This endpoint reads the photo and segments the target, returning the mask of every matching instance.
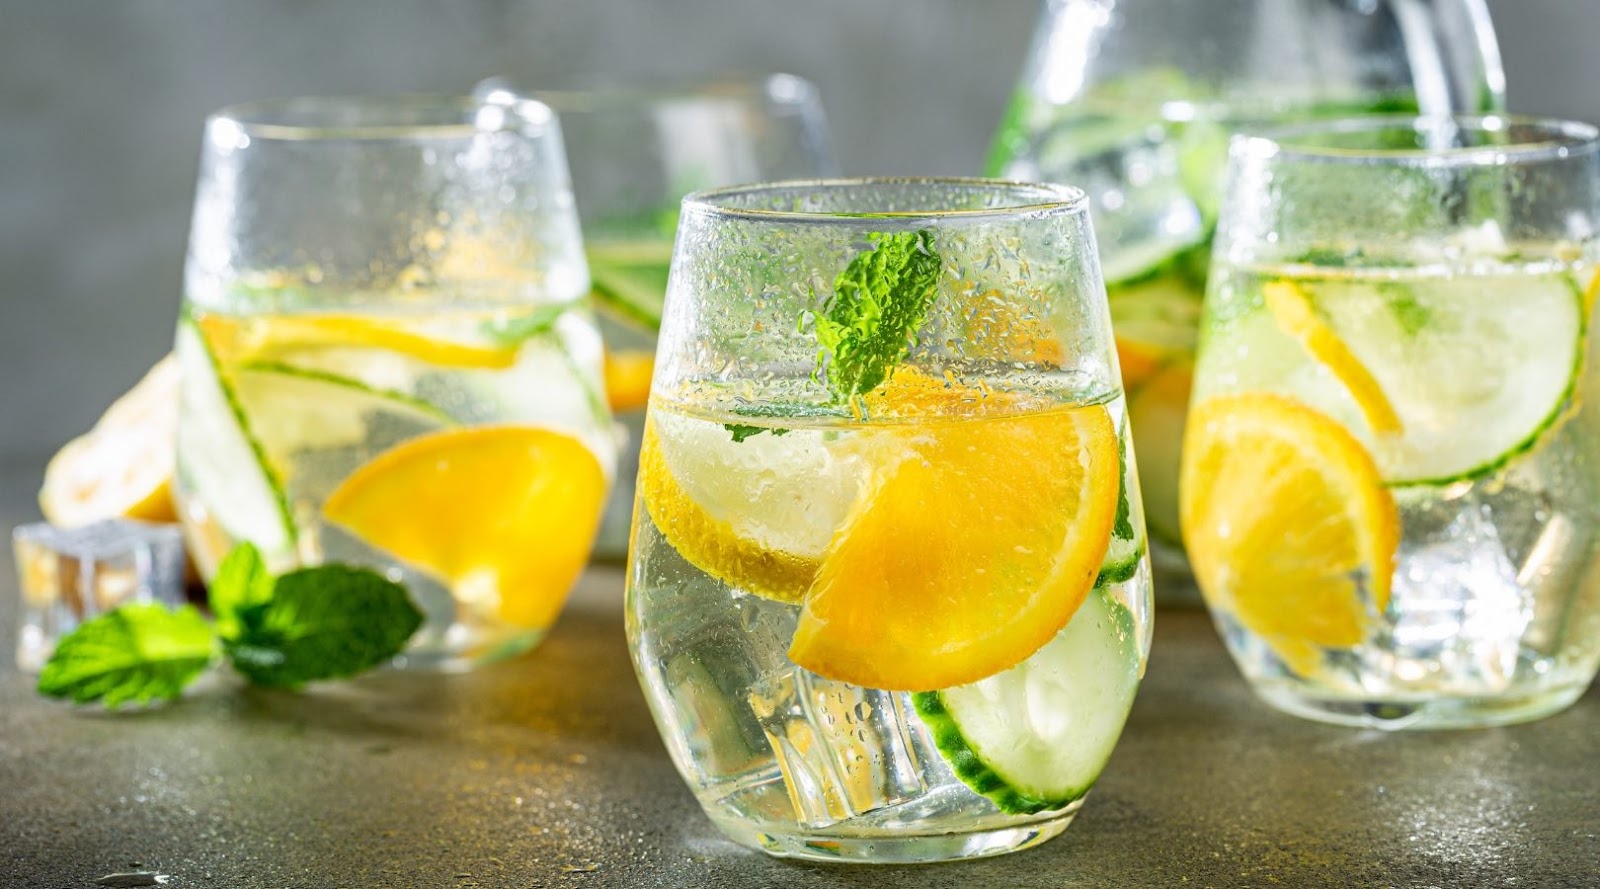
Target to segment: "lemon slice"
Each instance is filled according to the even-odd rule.
[[[91,430],[67,443],[49,462],[39,496],[41,511],[52,524],[73,528],[109,518],[121,517],[154,522],[176,522],[171,486],[174,469],[174,442],[177,415],[179,376],[176,360],[169,354],[154,365],[136,385],[112,404]]]
[[[1344,386],[1358,406],[1370,429],[1378,434],[1400,434],[1404,426],[1375,377],[1338,335],[1320,319],[1305,292],[1291,281],[1274,281],[1263,286],[1263,295],[1266,307],[1282,330],[1301,344],[1311,356],[1325,365]]]
[[[721,423],[653,410],[647,419],[641,449],[638,485],[644,506],[658,530],[686,561],[732,587],[775,600],[797,602],[806,593],[837,528],[842,524],[870,477],[870,466],[850,442],[825,442],[820,434],[806,431],[754,435],[737,442]]]
[[[606,492],[605,474],[589,448],[575,438],[544,429],[513,425],[444,430],[410,439],[377,456],[346,478],[324,503],[323,515],[370,545],[441,580],[465,608],[521,627],[540,630],[552,624],[585,563],[597,528]]]
[[[1343,426],[1306,406],[1283,396],[1253,393],[1218,396],[1201,401],[1192,413],[1183,448],[1181,522],[1190,563],[1207,601],[1267,642],[1294,669],[1303,674],[1314,670],[1324,649],[1350,648],[1362,642],[1387,604],[1400,533],[1398,511],[1371,457]]]
[[[870,688],[919,691],[962,685],[998,673],[1027,659],[1065,626],[1093,586],[1110,544],[1119,487],[1118,440],[1108,411],[1100,405],[974,420],[939,418],[892,428],[910,455],[883,466],[882,477],[862,498],[837,533],[806,596],[788,656],[795,663],[822,676]]]
[[[219,359],[228,364],[244,360],[270,360],[296,350],[322,347],[375,348],[414,358],[433,366],[478,369],[507,369],[517,362],[519,343],[491,343],[483,340],[483,325],[489,316],[448,318],[307,313],[242,316],[208,314],[199,322],[208,341],[217,345]]]

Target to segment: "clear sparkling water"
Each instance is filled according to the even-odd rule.
[[[781,855],[911,861],[988,854],[1032,844],[1060,832],[1081,803],[1032,815],[1009,815],[958,779],[915,707],[912,693],[866,688],[817,675],[790,662],[787,653],[801,613],[800,605],[758,596],[721,581],[687,561],[657,527],[643,501],[636,511],[627,612],[636,665],[659,727],[676,764],[712,819],[737,840]],[[727,492],[735,475],[760,491],[766,509],[823,490],[849,494],[847,476],[856,469],[850,430],[795,428],[783,435],[751,437],[728,455],[729,463],[704,478],[679,480],[704,492]],[[1105,593],[1119,602],[1139,602],[1137,623],[1147,631],[1148,569],[1140,569],[1125,583],[1111,585]],[[832,512],[813,503],[786,506],[792,514],[816,515],[831,530]],[[714,447],[691,426],[678,444]],[[944,845],[891,849],[909,836]],[[834,458],[821,459],[812,442],[827,442]],[[727,434],[717,422],[707,425],[726,446]],[[707,424],[704,420],[671,419],[671,424]],[[773,462],[779,451],[791,455],[786,463]],[[1027,717],[1048,723],[1050,713]]]
[[[1414,474],[1442,460],[1451,479],[1386,483],[1398,509],[1400,538],[1388,602],[1379,610],[1363,578],[1370,629],[1358,646],[1323,651],[1321,669],[1305,677],[1229,613],[1218,612],[1218,623],[1241,667],[1268,699],[1302,715],[1383,727],[1475,725],[1519,721],[1555,711],[1583,693],[1600,660],[1600,412],[1592,403],[1600,357],[1594,338],[1581,339],[1577,365],[1540,363],[1539,348],[1563,356],[1553,338],[1576,334],[1547,320],[1562,299],[1582,295],[1592,269],[1545,263],[1531,266],[1405,267],[1310,273],[1307,266],[1236,272],[1208,304],[1211,338],[1196,380],[1197,400],[1221,393],[1268,391],[1296,398],[1340,422],[1388,473],[1399,465]],[[1334,377],[1274,328],[1258,306],[1260,282],[1290,278],[1318,298],[1317,311],[1375,376],[1408,429],[1398,445],[1375,436]],[[1394,306],[1393,294],[1407,295],[1430,311],[1406,340],[1378,310]],[[1478,447],[1485,439],[1495,444],[1470,473],[1459,468],[1462,443]],[[1428,350],[1455,358],[1446,366],[1427,365]],[[1546,338],[1530,347],[1528,329]]]

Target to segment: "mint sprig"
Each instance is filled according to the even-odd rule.
[[[333,564],[297,570],[273,579],[253,544],[237,545],[220,566],[208,592],[214,623],[190,605],[175,609],[152,603],[127,604],[87,621],[62,638],[40,674],[38,692],[83,703],[99,701],[108,707],[176,699],[191,682],[224,655],[248,682],[274,687],[295,688],[307,682],[349,676],[380,664],[399,652],[424,619],[402,587],[369,569]]]
[[[235,669],[251,681],[261,685],[293,688],[310,681],[346,677],[377,666],[396,654],[422,622],[422,615],[411,603],[403,587],[370,570],[340,565],[326,565],[289,572],[276,579],[270,600],[250,605],[238,612],[240,632],[223,643]]]
[[[839,275],[820,313],[806,314],[820,347],[817,362],[817,376],[825,377],[837,403],[847,403],[878,388],[905,357],[934,297],[942,262],[934,246],[934,231],[924,230],[866,235],[873,247],[856,255]]]
[[[38,690],[45,695],[70,699],[82,703],[99,700],[109,707],[171,699],[213,663],[219,651],[211,625],[192,605],[173,610],[155,603],[131,603],[89,620],[61,639],[39,675]]]
[[[234,547],[223,560],[207,590],[210,609],[216,622],[216,633],[224,639],[234,639],[241,629],[239,616],[244,611],[269,602],[274,594],[274,582],[259,551],[254,545],[246,543]]]

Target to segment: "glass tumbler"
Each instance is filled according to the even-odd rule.
[[[1376,117],[1307,124],[1235,139],[1202,330],[1181,478],[1182,523],[1192,566],[1229,651],[1259,695],[1282,710],[1324,721],[1392,729],[1473,726],[1530,720],[1576,701],[1600,665],[1600,433],[1595,348],[1588,332],[1596,291],[1596,224],[1600,206],[1600,143],[1589,125],[1504,117]]]
[[[1483,0],[1189,0],[1180,4],[1134,0],[1046,0],[1014,96],[994,141],[988,173],[1009,178],[1073,183],[1089,192],[1102,251],[1117,345],[1138,447],[1160,598],[1164,603],[1199,604],[1179,542],[1178,495],[1179,448],[1192,378],[1195,343],[1230,133],[1273,122],[1390,112],[1439,114],[1496,112],[1503,104],[1504,81],[1494,34]]]
[[[726,77],[690,83],[618,85],[527,93],[552,108],[561,119],[592,282],[591,294],[607,349],[606,381],[611,406],[626,436],[618,454],[618,479],[607,506],[595,548],[597,558],[620,561],[625,558],[634,497],[633,482],[679,206],[684,195],[696,190],[759,181],[811,178],[837,173],[830,133],[815,86],[791,74],[773,74],[758,78]],[[477,86],[476,94],[490,100],[517,95],[513,80],[495,77]]]
[[[611,423],[601,389],[601,338],[583,300],[588,280],[558,126],[549,108],[529,100],[489,107],[464,97],[291,98],[223,109],[207,122],[176,347],[182,377],[176,492],[191,551],[208,579],[231,546],[251,542],[275,572],[333,561],[373,566],[405,584],[427,619],[403,659],[405,665],[462,666],[527,649],[551,625],[588,554],[614,465]]]
[[[878,179],[777,183],[695,193],[683,202],[641,454],[626,603],[628,637],[644,690],[674,762],[714,823],[736,841],[780,856],[872,862],[915,862],[996,854],[1040,843],[1064,830],[1111,755],[1143,670],[1150,633],[1150,585],[1134,467],[1103,290],[1083,193],[1065,187],[978,180]]]

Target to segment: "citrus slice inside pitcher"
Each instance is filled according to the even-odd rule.
[[[505,622],[534,630],[551,624],[587,560],[606,494],[605,474],[592,452],[575,438],[545,429],[516,426],[486,426],[442,431],[410,439],[381,454],[349,475],[323,504],[323,515],[370,545],[443,581],[463,604],[491,609]]]

